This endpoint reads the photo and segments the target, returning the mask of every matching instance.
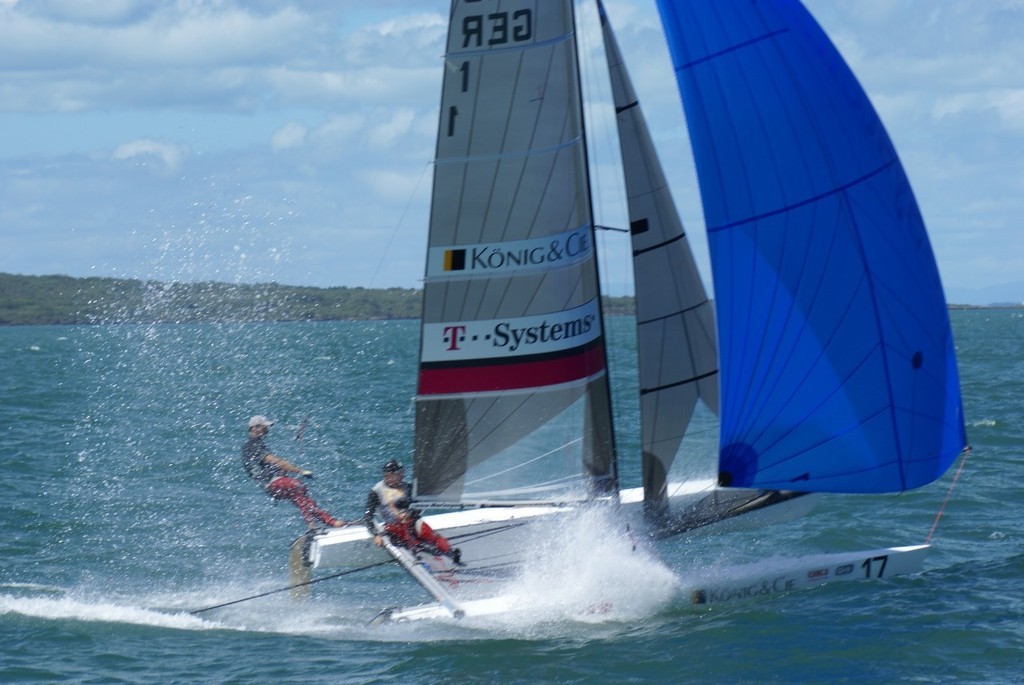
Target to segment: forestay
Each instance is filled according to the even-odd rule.
[[[576,500],[616,489],[616,476],[604,347],[571,0],[453,0],[446,53],[428,244],[416,417],[414,494],[418,500],[450,503]]]
[[[733,0],[659,1],[693,144],[712,258],[720,349],[721,387],[720,480],[735,486],[842,492],[900,491],[928,483],[942,474],[965,445],[958,378],[947,311],[936,266],[918,207],[892,144],[859,84],[821,29],[797,1],[756,2]]]

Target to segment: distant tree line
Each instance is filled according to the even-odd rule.
[[[76,278],[65,276],[28,276],[0,273],[0,325],[241,322],[252,321],[299,321],[413,319],[420,317],[422,292],[418,289],[345,287],[319,288],[282,285],[275,283],[253,284],[234,284],[213,282],[177,283],[96,277]],[[633,314],[633,297],[605,298],[606,314]]]
[[[211,282],[175,283],[109,278],[75,278],[64,276],[25,276],[0,273],[0,325],[159,323],[270,321],[306,321],[360,319],[398,319],[419,317],[421,293],[414,289],[316,288],[273,284],[235,284]]]

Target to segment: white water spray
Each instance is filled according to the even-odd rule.
[[[530,558],[522,575],[508,587],[508,593],[513,596],[517,614],[527,613],[534,620],[572,620],[589,622],[633,620],[655,614],[672,601],[678,590],[678,582],[674,574],[636,540],[625,523],[613,511],[596,507],[569,517],[561,517],[558,525],[538,526],[523,543],[530,552]]]

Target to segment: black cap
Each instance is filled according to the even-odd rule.
[[[383,472],[387,473],[391,472],[395,472],[404,470],[404,466],[399,461],[395,460],[391,460],[383,466]]]

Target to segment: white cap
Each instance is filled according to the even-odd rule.
[[[273,425],[274,421],[269,420],[266,416],[260,415],[255,415],[250,418],[248,423],[248,427],[251,428],[259,426],[263,426],[268,427]]]

